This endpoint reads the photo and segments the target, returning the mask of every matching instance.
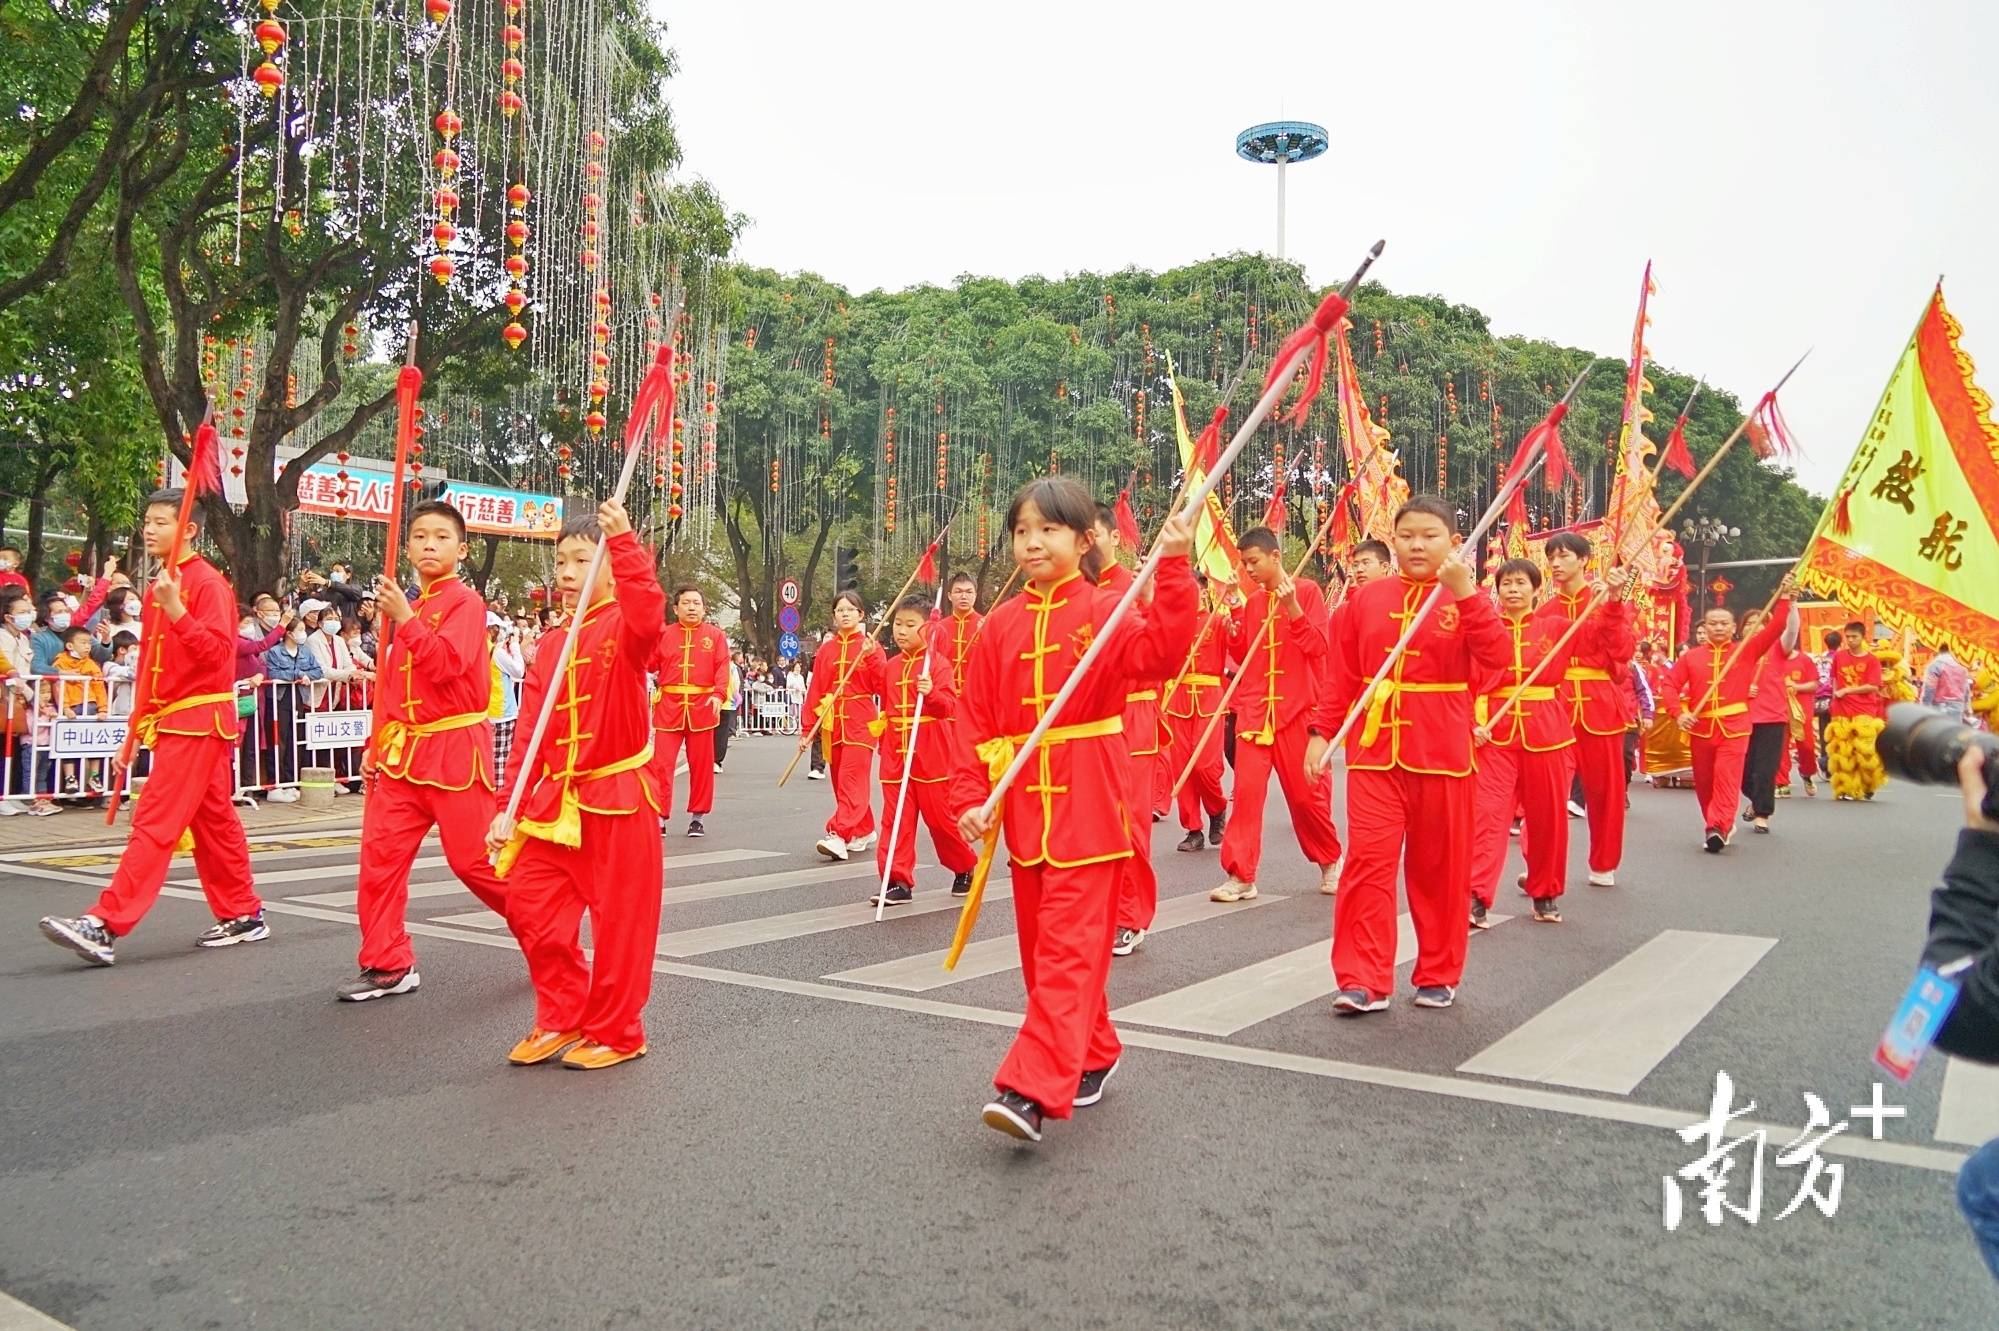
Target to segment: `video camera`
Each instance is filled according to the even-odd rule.
[[[1985,817],[1999,822],[1999,737],[1976,730],[1944,712],[1912,703],[1896,703],[1889,707],[1885,726],[1876,739],[1876,750],[1886,770],[1918,784],[1957,785],[1959,780],[1957,767],[1967,749],[1975,746],[1985,753],[1984,770],[1987,791],[1981,807]]]

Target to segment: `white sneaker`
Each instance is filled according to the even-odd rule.
[[[1232,875],[1223,885],[1211,891],[1209,900],[1221,903],[1231,903],[1252,900],[1258,896],[1257,886],[1253,883],[1245,883]]]
[[[828,834],[817,842],[815,847],[818,852],[830,859],[843,862],[849,859],[850,847],[844,839],[836,835]]]
[[[847,847],[851,853],[860,853],[872,849],[877,839],[875,833],[870,833],[848,842]]]
[[[717,775],[723,774],[724,768],[722,763],[718,762],[713,765],[713,772]]]
[[[296,788],[282,787],[271,790],[267,796],[267,801],[271,803],[288,804],[298,802],[301,798],[300,793]]]
[[[1601,887],[1610,887],[1615,886],[1614,872],[1591,870],[1588,875],[1589,885]]]
[[[826,773],[824,769],[812,769],[808,775],[808,779],[813,780],[822,780],[826,779]]]
[[[1322,867],[1322,873],[1318,888],[1320,894],[1330,896],[1337,894],[1343,861],[1342,857]]]
[[[1582,818],[1586,816],[1585,808],[1573,800],[1566,802],[1567,814],[1573,818]]]
[[[27,812],[27,807],[18,800],[10,799],[0,799],[0,817],[9,817],[21,815]]]

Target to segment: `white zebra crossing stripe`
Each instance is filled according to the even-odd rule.
[[[667,957],[686,957],[875,923],[873,908],[859,901],[779,915],[759,917],[703,928],[661,934],[656,952]],[[962,900],[940,892],[894,908],[890,921],[963,908]],[[1011,886],[994,879],[984,893],[987,902],[1011,898]]]
[[[480,910],[449,915],[430,917],[430,922],[435,924],[454,925],[484,929],[500,929],[506,927],[506,919],[497,912],[482,909]]]
[[[1669,929],[1659,934],[1459,1067],[1459,1072],[1628,1095],[1684,1039],[1775,944],[1776,939]]]
[[[437,881],[408,884],[407,895],[412,900],[450,895],[467,891],[456,877],[448,877]],[[358,890],[347,890],[312,894],[287,894],[286,899],[318,905],[353,908],[358,902]],[[443,857],[437,857],[433,864],[420,859],[413,868],[420,869],[440,867],[445,864]],[[255,882],[261,890],[271,880],[260,875]],[[350,867],[341,875],[352,881],[353,873]]]
[[[1019,968],[1018,935],[1006,934],[969,943],[954,970],[946,971],[941,967],[949,949],[935,950],[830,975],[825,978],[913,992],[922,992]],[[1253,902],[1228,904],[1211,902],[1204,891],[1160,901],[1154,923],[1147,936],[1241,911],[1245,908],[1285,899],[1277,895],[1261,894]]]
[[[726,898],[794,887],[862,878],[874,878],[878,873],[870,856],[858,861],[719,880],[710,882],[666,887],[662,893],[662,905],[667,906]],[[666,867],[669,885],[676,861],[669,860]]]
[[[1938,1111],[1935,1139],[1941,1142],[1977,1146],[1999,1137],[1999,1067],[1978,1064],[1956,1057],[1948,1059]]]

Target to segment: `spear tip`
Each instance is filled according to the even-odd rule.
[[[1584,366],[1560,401],[1565,404],[1571,401],[1591,372],[1594,367],[1593,363]]]
[[[418,346],[418,334],[419,326],[416,320],[411,320],[408,326],[408,343],[406,353],[406,366],[414,367],[416,363]]]

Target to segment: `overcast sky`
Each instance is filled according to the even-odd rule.
[[[1235,132],[1265,119],[1312,119],[1333,130],[1334,151],[1289,173],[1289,252],[1318,284],[1340,280],[1378,235],[1390,243],[1376,274],[1395,291],[1438,293],[1486,311],[1495,328],[1622,355],[1643,262],[1655,261],[1653,358],[1753,398],[1809,345],[1815,354],[1785,392],[1785,410],[1808,454],[1800,474],[1822,494],[1836,481],[1939,272],[1989,392],[1999,387],[1999,6],[1956,0],[1688,3],[1065,4],[797,3],[698,6],[654,0],[681,64],[670,90],[691,174],[706,176],[751,221],[739,257],[783,270],[809,269],[858,290],[993,275],[1168,267],[1232,251],[1275,248],[1275,173],[1233,157]]]

